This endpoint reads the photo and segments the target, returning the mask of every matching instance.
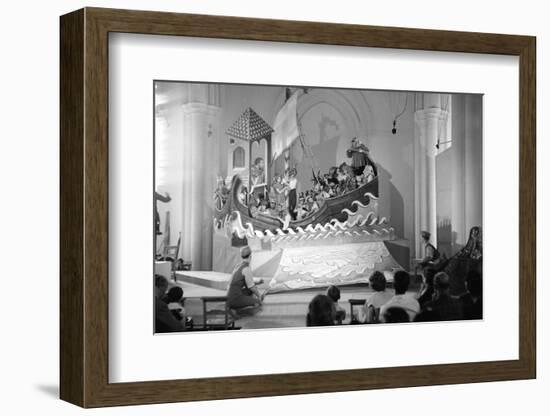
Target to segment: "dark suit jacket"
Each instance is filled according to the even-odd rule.
[[[182,322],[177,320],[169,309],[167,304],[159,298],[155,297],[155,333],[176,332],[183,331],[184,329]]]

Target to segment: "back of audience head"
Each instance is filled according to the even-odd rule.
[[[383,273],[379,271],[375,271],[370,275],[369,280],[369,282],[372,289],[377,292],[380,292],[385,290],[387,281]]]
[[[340,289],[337,287],[333,285],[332,285],[328,287],[326,295],[334,302],[337,303],[340,298]]]
[[[178,286],[173,286],[175,287],[170,288],[166,294],[165,296],[165,300],[167,303],[180,302],[182,298],[184,293],[182,288]]]
[[[391,307],[385,310],[383,318],[384,322],[389,323],[399,323],[410,322],[409,316],[407,312],[403,308],[397,307]]]
[[[333,311],[334,305],[332,300],[326,295],[318,294],[313,298],[309,304],[308,308],[308,312],[306,320],[306,326],[325,326],[334,325],[334,320]]]
[[[482,293],[482,281],[481,274],[474,270],[470,270],[467,275],[466,282],[466,287],[468,291],[472,296],[477,297],[481,297]]]
[[[403,270],[398,270],[394,275],[394,286],[395,294],[398,295],[405,294],[408,289],[410,282],[410,274]]]
[[[447,273],[443,272],[440,272],[435,275],[434,280],[434,287],[435,291],[439,294],[448,294],[450,290],[450,279]]]

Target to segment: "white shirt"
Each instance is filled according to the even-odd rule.
[[[418,302],[412,295],[406,294],[401,295],[395,295],[387,302],[380,308],[380,321],[384,323],[384,314],[387,309],[392,307],[396,307],[401,308],[405,310],[409,316],[411,322],[420,311],[420,306]]]
[[[377,291],[372,294],[368,299],[365,304],[365,306],[371,305],[376,309],[380,308],[390,300],[393,296],[390,291],[385,290],[383,291]]]
[[[288,182],[289,189],[296,189],[297,187],[297,180],[294,176],[293,178],[290,178]]]
[[[368,308],[372,305],[374,309],[380,309],[382,305],[388,302],[393,296],[390,291],[385,290],[383,291],[376,291],[367,299],[365,303],[359,310],[357,320],[358,318],[359,322],[366,323],[368,315]]]

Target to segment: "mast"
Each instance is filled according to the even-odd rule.
[[[298,140],[303,151],[304,157],[308,159],[311,167],[314,171],[318,170],[318,164],[310,146],[305,137],[299,117],[297,107],[297,103],[299,91],[303,90],[305,94],[309,90],[305,88],[298,88],[293,93],[291,87],[285,88],[285,102],[277,114],[274,127],[275,131],[273,156],[275,157],[283,155],[284,161],[284,168],[286,172],[291,166],[291,148],[295,141]]]
[[[306,137],[302,129],[301,121],[298,118],[298,128],[300,133],[299,137],[300,143],[304,153],[304,156],[309,159],[310,164],[311,168],[314,173],[318,171],[318,165],[317,161],[309,144],[306,139]]]

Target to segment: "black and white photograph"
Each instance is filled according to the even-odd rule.
[[[303,86],[251,85],[155,80],[154,85],[154,216],[152,225],[155,248],[154,259],[155,333],[195,331],[269,329],[298,327],[483,320],[482,262],[483,94],[349,89]]]
[[[2,25],[3,132],[2,161],[3,276],[1,364],[3,385],[0,415],[202,416],[297,415],[334,416],[352,412],[376,415],[439,416],[544,414],[550,382],[548,306],[550,298],[549,272],[550,144],[542,108],[550,108],[550,25],[544,2],[465,1],[446,4],[434,0],[378,2],[212,0],[36,1],[3,2]]]

